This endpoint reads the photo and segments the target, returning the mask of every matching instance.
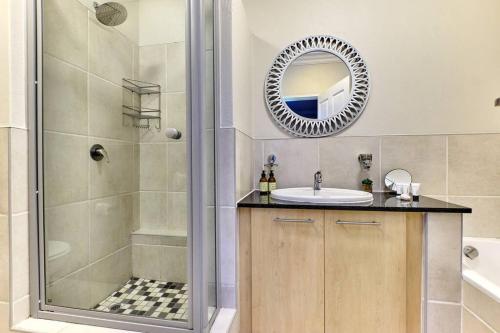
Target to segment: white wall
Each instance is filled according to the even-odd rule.
[[[233,52],[232,56],[233,86],[233,117],[234,126],[239,130],[250,136],[253,136],[253,110],[252,112],[253,100],[252,89],[254,88],[252,82],[254,78],[252,71],[252,60],[253,56],[251,46],[252,37],[249,28],[249,22],[247,22],[247,16],[242,0],[235,0],[232,4],[232,48]]]
[[[300,0],[279,1],[275,0],[242,0],[248,25],[252,33],[251,58],[251,76],[240,78],[234,75],[235,105],[247,101],[235,98],[241,94],[236,88],[252,79],[252,110],[254,114],[254,137],[259,138],[279,138],[288,137],[273,124],[266,109],[263,94],[263,87],[265,76],[272,61],[279,51],[295,40],[314,34],[329,34],[343,38],[352,43],[365,58],[371,75],[372,92],[365,113],[353,126],[341,134],[350,136],[408,134],[495,133],[500,131],[500,108],[494,108],[494,99],[500,95],[500,44],[498,38],[500,31],[500,2],[493,0],[479,2],[444,0],[440,1],[424,0],[416,2],[383,0],[379,1],[355,0],[351,1],[329,0],[304,1]],[[234,20],[243,15],[236,11]],[[236,62],[232,70],[239,70]]]

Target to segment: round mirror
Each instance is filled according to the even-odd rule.
[[[412,177],[410,173],[406,170],[402,169],[396,169],[387,173],[385,177],[385,186],[390,189],[394,191],[396,190],[395,185],[396,184],[410,184],[412,181]]]
[[[292,135],[302,137],[323,137],[338,133],[345,129],[358,119],[367,104],[370,87],[370,81],[367,67],[363,59],[357,50],[347,42],[333,36],[318,35],[305,38],[289,45],[275,58],[267,75],[265,83],[265,94],[267,107],[273,118],[279,126]]]
[[[348,66],[337,56],[332,53],[324,51],[311,51],[300,56],[293,61],[288,67],[284,74],[281,87],[281,92],[283,100],[291,111],[300,116],[308,119],[325,120],[341,112],[345,107],[350,98],[351,90],[351,75]]]

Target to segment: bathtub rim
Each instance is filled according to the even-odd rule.
[[[468,262],[471,259],[468,259],[464,256],[462,256],[462,276],[463,280],[479,290],[486,295],[491,298],[498,303],[500,303],[500,284],[497,284],[489,279],[468,266]],[[463,237],[463,247],[467,245],[468,240],[475,242],[491,242],[498,243],[500,249],[500,238],[473,237]],[[479,255],[481,257],[481,250]]]

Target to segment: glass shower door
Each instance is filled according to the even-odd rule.
[[[119,315],[182,323],[185,327],[190,319],[189,250],[188,153],[190,134],[187,124],[186,58],[186,2],[181,0],[131,0],[115,2],[100,1],[96,4],[86,0],[44,0],[42,8],[43,25],[42,44],[42,75],[43,83],[40,138],[43,146],[43,200],[44,284],[42,294],[47,309],[67,308],[91,311],[98,316]],[[206,125],[207,149],[207,177],[213,176],[214,132],[213,117]],[[215,231],[214,182],[206,203],[211,229]]]

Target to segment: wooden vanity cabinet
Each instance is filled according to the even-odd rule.
[[[416,333],[421,331],[422,215],[418,213],[268,209],[240,209],[239,255],[240,333],[317,333]]]

